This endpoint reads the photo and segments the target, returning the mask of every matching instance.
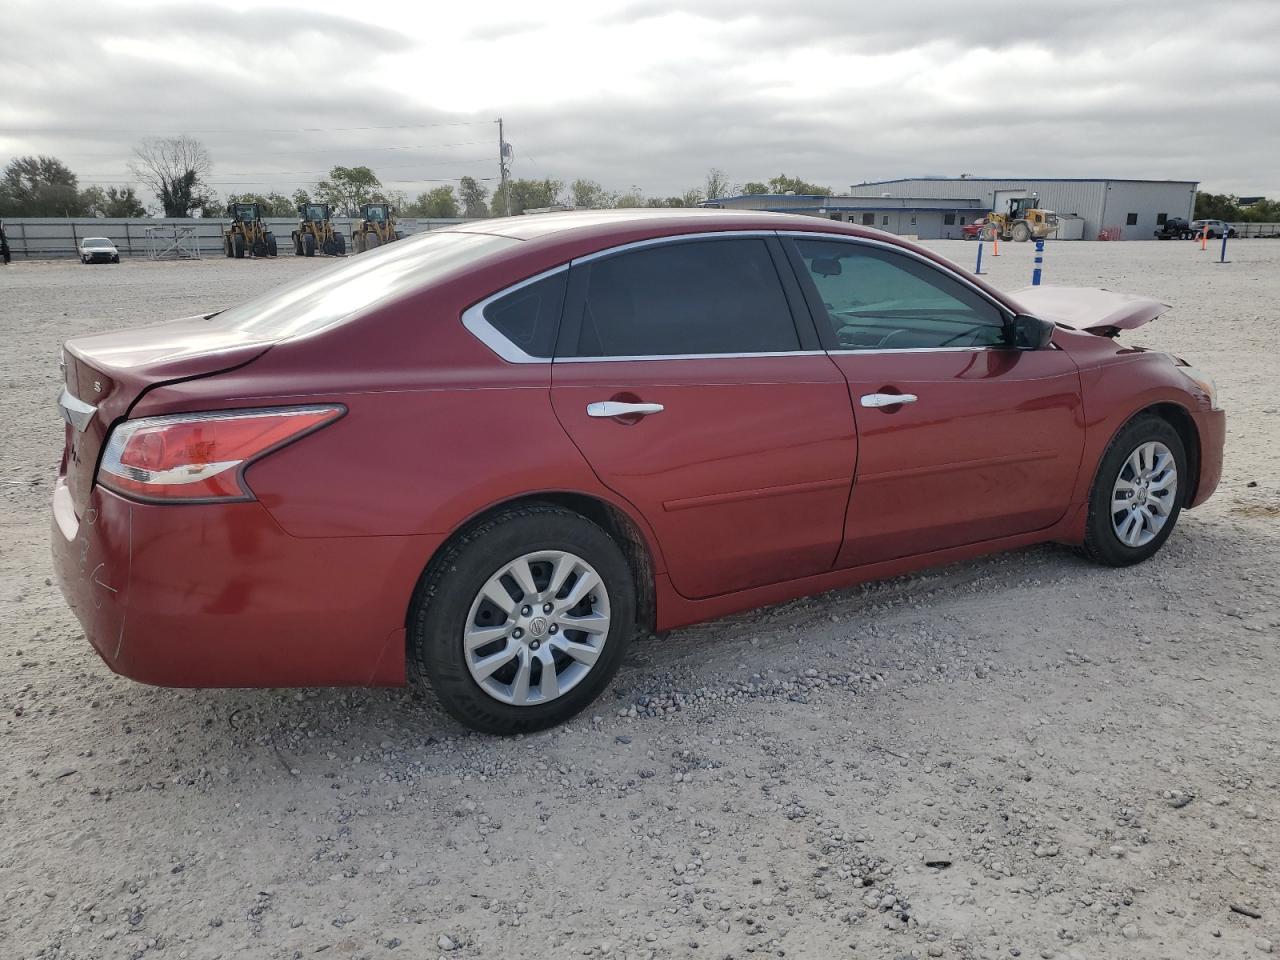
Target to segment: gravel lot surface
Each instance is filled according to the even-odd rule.
[[[1178,353],[1217,376],[1230,417],[1226,474],[1214,500],[1184,517],[1161,555],[1140,568],[1104,571],[1055,546],[1033,549],[775,607],[639,643],[593,714],[542,735],[504,740],[471,735],[444,718],[427,695],[403,691],[174,691],[145,687],[112,675],[89,647],[51,582],[46,515],[63,432],[55,410],[58,343],[69,336],[225,306],[325,261],[147,263],[97,267],[35,261],[0,269],[0,624],[0,823],[0,957],[428,957],[1246,958],[1280,949],[1279,707],[1280,557],[1280,241],[1238,241],[1226,266],[1191,243],[1051,243],[1045,281],[1116,288],[1162,298],[1176,309],[1127,339]],[[1009,244],[986,265],[995,284],[1011,290],[1030,281],[1031,247]],[[956,241],[935,246],[970,268],[977,246]]]

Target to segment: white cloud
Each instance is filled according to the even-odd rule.
[[[939,173],[1193,178],[1209,189],[1280,195],[1274,51],[1280,36],[1280,4],[1258,0],[1212,4],[1189,0],[1034,4],[982,0],[868,4],[834,0],[570,3],[499,0],[474,6],[413,3],[277,2],[134,3],[94,6],[11,0],[6,5],[6,96],[0,103],[0,161],[33,151],[60,155],[87,181],[125,182],[130,146],[145,134],[195,133],[210,146],[218,189],[289,189],[312,182],[333,163],[368,163],[395,187],[415,191],[459,175],[494,176],[496,165],[494,118],[502,114],[516,151],[515,176],[592,177],[618,190],[637,184],[652,194],[680,193],[717,165],[739,182],[786,172],[841,189],[863,179]]]

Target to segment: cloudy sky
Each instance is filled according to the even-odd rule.
[[[199,3],[4,0],[0,21],[0,165],[16,155],[47,152],[65,160],[87,183],[128,183],[131,146],[143,137],[189,133],[205,142],[213,157],[212,185],[221,193],[309,186],[334,164],[368,164],[389,186],[412,194],[461,176],[496,177],[498,115],[514,148],[513,177],[594,178],[618,191],[636,185],[649,195],[670,195],[700,184],[713,165],[737,183],[788,173],[841,190],[864,180],[939,174],[1197,179],[1207,190],[1280,196],[1280,2],[1276,0],[1071,0],[1067,3],[979,0],[697,0],[620,0],[458,3],[203,0]]]

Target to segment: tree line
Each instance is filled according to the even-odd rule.
[[[327,203],[336,216],[356,216],[364,203],[390,203],[401,216],[431,218],[477,218],[518,214],[530,209],[564,206],[587,209],[685,207],[737,193],[787,193],[829,195],[831,190],[782,174],[767,181],[732,184],[721,170],[712,167],[701,184],[677,195],[649,196],[638,186],[614,191],[591,179],[510,179],[504,188],[469,176],[412,196],[385,186],[370,166],[334,166],[327,176],[308,188],[298,188],[291,194],[241,192],[221,199],[208,182],[213,163],[206,147],[193,137],[149,138],[136,146],[128,169],[157,202],[156,215],[172,218],[225,216],[229,202],[259,202],[269,217],[295,216],[300,205],[311,202]],[[15,157],[0,175],[0,216],[147,217],[149,211],[133,186],[80,186],[77,175],[57,157],[43,156]]]
[[[1242,207],[1238,197],[1231,194],[1215,194],[1197,191],[1194,210],[1194,219],[1215,219],[1231,222],[1250,222],[1269,223],[1280,222],[1280,201],[1260,198]]]

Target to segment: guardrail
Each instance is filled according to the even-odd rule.
[[[1238,238],[1280,238],[1280,223],[1234,222],[1229,225],[1236,230]]]
[[[223,255],[223,227],[230,221],[217,218],[141,218],[123,219],[101,218],[6,218],[2,222],[13,259],[55,259],[76,257],[80,241],[87,237],[108,237],[118,248],[122,257],[146,258],[148,252],[146,228],[160,226],[191,228],[193,241],[200,255]],[[265,222],[276,237],[280,255],[293,255],[289,235],[298,225],[297,218],[265,218]],[[397,220],[397,229],[407,235],[468,221],[464,219],[405,218]],[[333,226],[347,238],[349,251],[353,217],[332,219]]]

